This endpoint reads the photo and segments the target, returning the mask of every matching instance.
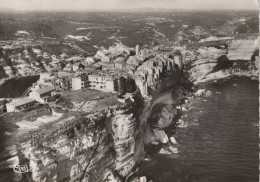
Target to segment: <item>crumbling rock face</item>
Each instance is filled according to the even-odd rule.
[[[154,107],[151,115],[149,119],[149,124],[155,128],[158,128],[163,129],[169,127],[172,123],[173,120],[177,113],[176,109],[176,105],[168,104],[159,104]]]

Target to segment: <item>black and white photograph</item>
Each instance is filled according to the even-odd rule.
[[[259,157],[260,142],[259,126],[259,0],[0,0],[0,182],[258,182],[260,174]]]

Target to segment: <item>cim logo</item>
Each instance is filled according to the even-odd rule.
[[[25,165],[17,165],[13,167],[14,172],[19,173],[26,173],[31,172],[31,168],[29,166]]]

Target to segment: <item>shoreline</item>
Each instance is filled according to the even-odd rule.
[[[229,77],[221,78],[216,79],[222,81],[218,82],[214,82],[214,80],[212,80],[198,84],[197,86],[199,86],[193,93],[192,91],[192,95],[190,98],[186,97],[187,101],[186,101],[180,105],[180,108],[184,108],[184,112],[180,114],[183,116],[183,127],[181,127],[182,123],[176,123],[177,125],[174,132],[178,131],[177,130],[191,126],[199,126],[197,122],[199,121],[197,119],[193,121],[197,123],[191,123],[187,122],[185,115],[187,115],[193,107],[193,100],[195,100],[198,98],[202,100],[202,102],[205,102],[205,99],[212,96],[211,93],[216,93],[212,90],[208,88],[207,87],[208,84],[217,84],[222,85],[226,82],[232,81],[233,79],[236,80],[246,80],[246,82],[257,81],[255,80],[249,79],[252,78],[245,75],[230,75]],[[164,159],[167,158],[172,158],[168,156],[175,154],[176,153],[159,153],[159,149],[153,151],[152,155],[147,156],[147,160],[144,160],[141,162],[152,161],[151,163],[155,161],[154,158],[159,157],[157,158],[163,157]],[[141,173],[136,172],[133,176],[133,177],[137,177],[146,176],[147,179],[150,180],[149,175],[147,177],[144,172],[143,174],[143,169]],[[203,93],[200,94],[202,95],[195,95],[196,91],[201,90],[199,89],[203,89]],[[170,139],[171,133],[170,135],[167,131],[166,133]],[[161,148],[162,148],[163,144],[162,146],[155,146]],[[139,163],[138,168],[140,168],[140,164]],[[211,94],[207,94],[208,91]],[[178,149],[178,145],[177,143],[177,147]],[[171,143],[171,141],[168,142]],[[178,144],[178,139],[177,142]]]
[[[151,160],[151,157],[155,155],[163,155],[168,156],[176,153],[175,153],[170,150],[169,151],[169,146],[172,146],[177,148],[177,154],[179,152],[177,144],[178,140],[174,145],[170,139],[171,138],[175,138],[174,134],[178,129],[187,127],[187,124],[183,120],[187,114],[192,108],[192,103],[194,99],[204,97],[211,97],[212,92],[210,90],[206,90],[206,86],[207,84],[218,83],[213,81],[226,81],[231,80],[235,78],[241,79],[246,78],[252,80],[251,78],[257,77],[257,75],[233,74],[229,75],[227,75],[224,77],[215,78],[207,80],[203,81],[205,82],[200,82],[197,84],[193,81],[194,86],[198,87],[189,94],[192,94],[181,99],[179,104],[175,105],[177,106],[176,110],[179,110],[177,116],[169,127],[164,129],[165,133],[169,139],[169,141],[165,144],[160,143],[156,145],[155,145],[151,143],[149,144],[149,148],[146,157],[141,161],[143,162],[147,160]],[[138,174],[138,169],[137,171],[130,175],[129,178],[131,179],[137,177],[142,177],[135,174]],[[167,95],[169,91],[165,91],[165,92],[160,94],[161,97]],[[196,94],[199,89],[203,89],[203,92],[199,95]],[[160,153],[161,149],[166,149],[166,153]],[[150,107],[155,105],[159,103],[156,103],[158,102],[152,103]],[[140,165],[139,163],[135,168],[139,169]],[[156,100],[157,99],[161,100],[160,99],[159,97],[154,100],[155,102]],[[259,81],[258,79],[254,81]],[[167,104],[171,104],[173,103],[169,103]]]

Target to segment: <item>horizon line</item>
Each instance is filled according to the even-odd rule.
[[[124,9],[94,9],[76,10],[71,10],[67,9],[59,10],[34,10],[32,9],[28,10],[24,10],[12,9],[8,8],[0,7],[0,13],[5,13],[5,12],[9,13],[28,12],[55,12],[53,13],[60,12],[87,12],[85,13],[90,12],[138,12],[142,13],[141,10],[145,10],[142,12],[164,12],[183,11],[259,11],[259,8],[251,9],[193,9],[175,8],[167,8],[161,7],[157,8],[147,7],[134,8]]]

